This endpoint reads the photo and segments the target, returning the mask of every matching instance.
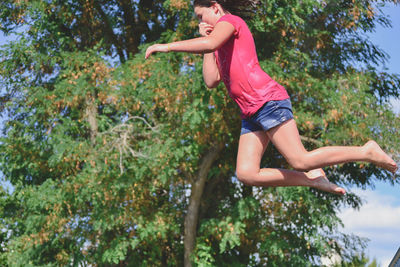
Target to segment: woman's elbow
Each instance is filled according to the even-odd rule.
[[[207,36],[204,43],[205,51],[203,52],[207,53],[211,53],[216,51],[220,46],[216,41],[210,38],[207,38]]]
[[[219,85],[220,81],[221,80],[216,80],[212,81],[205,81],[207,87],[210,88],[215,88]]]
[[[210,88],[216,88],[219,84],[221,80],[221,77],[218,72],[214,73],[213,71],[212,73],[208,73],[208,75],[204,75],[203,77],[207,87]]]

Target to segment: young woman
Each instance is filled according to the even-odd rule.
[[[345,190],[328,181],[321,167],[342,163],[359,161],[370,162],[391,172],[395,173],[397,169],[396,163],[380,147],[375,141],[370,141],[361,147],[355,146],[348,147],[342,146],[323,147],[312,151],[306,151],[301,142],[297,127],[293,117],[289,96],[284,88],[272,79],[260,68],[257,57],[253,37],[245,22],[238,16],[231,14],[240,4],[250,3],[254,1],[243,1],[221,0],[217,1],[203,0],[194,0],[194,11],[200,21],[199,30],[202,37],[193,39],[165,44],[156,44],[149,47],[146,52],[146,58],[156,52],[184,52],[204,54],[203,69],[204,80],[207,86],[211,88],[216,87],[222,79],[231,97],[240,106],[242,117],[242,127],[238,150],[236,172],[238,179],[249,185],[268,186],[307,186],[338,194],[345,194]],[[271,141],[292,167],[299,171],[267,168],[260,169],[260,161],[269,143]]]

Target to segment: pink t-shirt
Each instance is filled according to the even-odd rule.
[[[242,118],[246,118],[252,115],[268,101],[273,100],[282,100],[290,98],[285,89],[285,88],[272,79],[269,75],[262,70],[259,64],[253,37],[244,20],[237,16],[229,14],[220,18],[218,22],[225,21],[231,24],[235,27],[234,35],[219,49],[215,53],[217,64],[224,83],[228,90],[230,97],[240,106]]]

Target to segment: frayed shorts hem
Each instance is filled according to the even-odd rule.
[[[255,114],[248,118],[243,119],[242,122],[241,135],[252,132],[259,131],[267,131],[293,118],[293,114],[290,99],[283,100],[272,100],[265,103]]]

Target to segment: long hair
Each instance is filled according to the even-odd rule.
[[[260,0],[194,0],[194,4],[193,2],[194,7],[198,6],[201,7],[209,7],[216,3],[220,4],[223,9],[235,15],[242,17],[244,19],[249,19],[253,17],[256,12],[257,8],[257,6],[260,2]]]

